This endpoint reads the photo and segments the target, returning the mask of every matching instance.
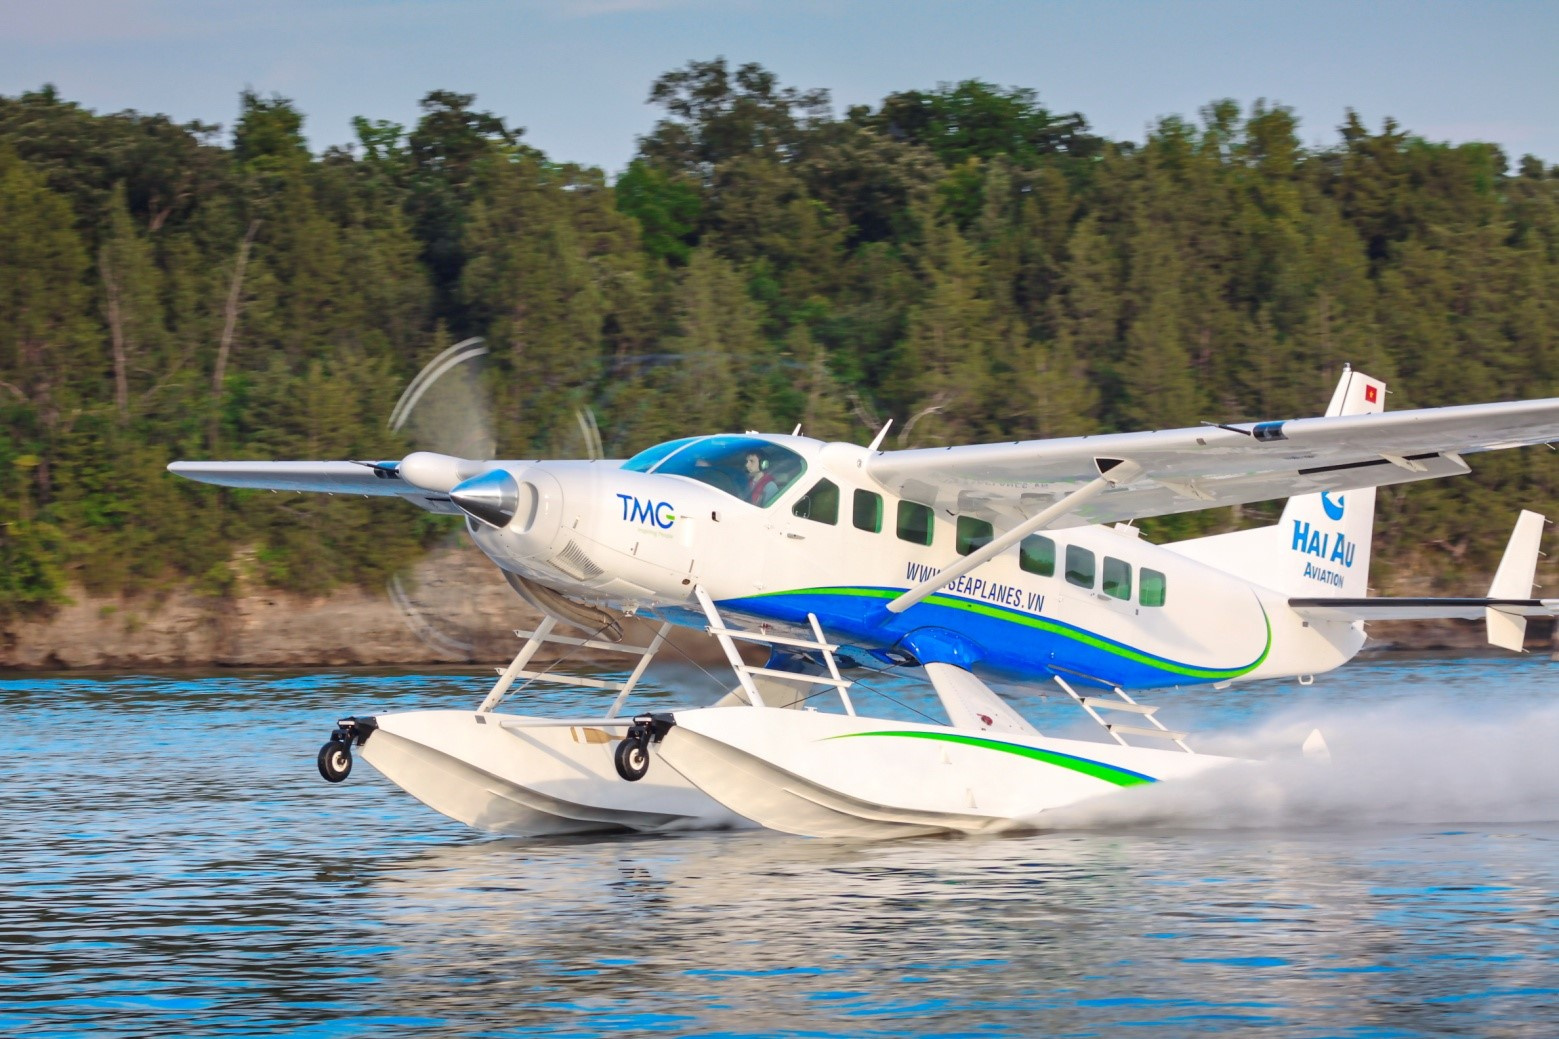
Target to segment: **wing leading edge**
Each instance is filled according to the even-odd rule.
[[[1014,520],[1035,514],[1095,477],[1117,459],[1138,463],[1144,472],[1136,480],[1112,488],[1049,524],[1053,527],[1112,522],[1282,498],[1322,491],[1334,492],[1463,474],[1469,470],[1461,455],[1559,441],[1559,398],[1392,412],[943,448],[880,452],[867,460],[866,472],[900,496],[952,511]]]
[[[396,461],[178,461],[170,464],[167,469],[176,475],[200,482],[237,488],[375,496],[400,497],[430,511],[445,513],[460,512],[445,495],[427,491],[400,479]]]

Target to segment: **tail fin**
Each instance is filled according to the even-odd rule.
[[[1165,546],[1190,557],[1290,595],[1364,597],[1367,592],[1376,492],[1372,487],[1334,495],[1326,492],[1290,498],[1277,525],[1189,540]],[[1385,383],[1346,367],[1325,413],[1327,417],[1378,413],[1384,410]]]
[[[1265,570],[1279,569],[1299,578],[1285,588],[1298,594],[1364,597],[1367,593],[1376,493],[1374,487],[1333,495],[1324,492],[1289,499],[1278,523],[1280,545]],[[1385,384],[1346,366],[1326,413],[1327,417],[1384,412]]]
[[[1537,560],[1545,517],[1529,510],[1522,510],[1489,590],[1489,598],[1528,598],[1533,594]],[[1485,612],[1487,635],[1491,644],[1517,652],[1523,652],[1526,629],[1526,616],[1490,606]]]

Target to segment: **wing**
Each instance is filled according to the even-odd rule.
[[[192,480],[229,487],[360,495],[400,497],[432,512],[459,514],[460,510],[450,502],[448,495],[424,490],[401,479],[396,461],[176,461],[167,466],[170,472]]]
[[[1467,473],[1464,454],[1559,441],[1559,398],[1545,399],[1393,412],[944,448],[881,452],[868,459],[865,471],[899,496],[954,512],[1015,521],[1036,514],[1124,459],[1142,466],[1142,476],[1097,495],[1048,525],[1056,527],[1103,523],[1330,491],[1336,492]]]

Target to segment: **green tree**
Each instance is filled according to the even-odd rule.
[[[385,526],[382,508],[349,499],[284,497],[250,509],[243,494],[167,478],[171,457],[393,457],[408,447],[385,429],[386,411],[420,363],[459,336],[486,334],[501,434],[513,453],[577,451],[575,409],[593,407],[614,455],[689,432],[758,428],[854,437],[897,417],[903,444],[1049,436],[1316,412],[1346,362],[1392,382],[1394,408],[1559,393],[1559,176],[1528,156],[1514,172],[1492,145],[1428,143],[1389,121],[1376,133],[1350,115],[1334,145],[1305,146],[1286,107],[1215,100],[1195,120],[1163,118],[1139,145],[1101,141],[1076,117],[1045,112],[1034,92],[973,81],[896,94],[833,119],[824,92],[786,89],[766,70],[714,60],[666,74],[650,92],[664,115],[614,186],[598,171],[548,160],[467,94],[430,93],[415,126],[357,119],[355,144],[310,156],[300,113],[287,99],[246,91],[228,144],[211,127],[132,112],[95,115],[47,87],[0,102],[0,614],[47,608],[76,585],[98,593],[157,589],[180,579],[223,595],[255,559],[264,580],[307,591],[376,579],[440,529],[436,517]],[[1378,587],[1391,588],[1396,562],[1467,580],[1501,545],[1511,501],[1542,503],[1559,495],[1559,473],[1544,454],[1512,452],[1476,458],[1473,477],[1383,491],[1382,526],[1413,533],[1414,548],[1382,546]],[[1156,532],[1180,537],[1240,520],[1214,512],[1162,520]]]
[[[858,111],[845,121],[819,124],[812,133],[804,155],[793,165],[804,180],[808,196],[824,204],[847,225],[846,244],[853,249],[873,242],[893,241],[910,230],[909,214],[914,206],[928,198],[943,172],[935,156],[925,147],[896,140],[870,125],[864,113]]]
[[[611,442],[635,449],[692,432],[738,431],[744,428],[773,428],[774,416],[768,409],[774,382],[785,378],[763,333],[764,313],[747,292],[739,271],[712,251],[703,247],[693,251],[687,266],[679,271],[672,299],[672,329],[661,343],[664,353],[638,358],[638,370],[610,394],[606,407]]]
[[[107,216],[108,233],[98,251],[98,271],[103,323],[109,334],[113,380],[113,404],[121,424],[130,418],[132,381],[141,384],[165,348],[166,332],[162,318],[160,273],[149,244],[133,225],[122,187],[113,197]]]
[[[310,156],[302,130],[304,118],[290,100],[275,94],[267,100],[253,91],[246,89],[240,96],[241,111],[234,130],[233,153],[235,162],[250,169],[268,173],[281,173],[298,169],[308,164]]]
[[[469,253],[460,291],[468,314],[502,356],[515,391],[500,396],[499,427],[515,435],[517,450],[557,451],[554,439],[575,429],[573,411],[585,404],[599,370],[607,301],[557,185],[549,185],[533,159],[495,173],[488,202],[472,206],[466,249]]]
[[[413,231],[422,244],[421,259],[432,275],[437,313],[459,332],[469,331],[469,321],[456,305],[458,284],[468,255],[464,246],[468,210],[482,192],[482,174],[488,167],[535,153],[519,143],[524,129],[508,127],[501,117],[471,108],[476,96],[438,89],[427,94],[420,102],[423,115],[406,139],[411,166],[410,186],[406,204]]]
[[[663,169],[691,174],[706,184],[726,161],[751,155],[778,161],[794,160],[801,154],[808,132],[830,114],[828,91],[781,88],[775,75],[753,62],[731,71],[722,56],[709,61],[690,61],[686,67],[663,74],[651,87],[648,102],[662,107],[667,113],[640,142],[640,156]]]
[[[40,504],[50,500],[54,478],[53,457],[69,430],[78,393],[91,387],[81,381],[108,368],[92,364],[93,332],[86,280],[89,262],[65,199],[48,188],[39,174],[7,148],[0,147],[0,292],[0,392],[9,393],[22,407],[19,417],[33,493]],[[27,490],[12,487],[14,493],[29,494]]]
[[[614,184],[614,196],[619,209],[640,224],[644,250],[652,259],[680,265],[685,264],[697,239],[701,205],[698,188],[684,179],[674,177],[636,158]]]
[[[830,370],[826,349],[810,335],[805,323],[794,326],[785,343],[786,353],[796,367],[796,378],[804,396],[804,403],[798,421],[805,435],[827,440],[849,440],[861,431],[849,412],[845,390]]]
[[[941,83],[935,91],[907,91],[889,95],[870,121],[891,137],[925,145],[949,168],[975,159],[988,160],[1001,155],[1021,167],[1032,167],[1048,157],[1090,158],[1101,153],[1104,141],[1088,131],[1086,119],[1079,113],[1054,114],[1040,104],[1035,90],[1017,87],[1004,89],[974,78],[954,84]]]
[[[924,300],[909,310],[905,332],[884,389],[901,414],[900,443],[909,445],[954,443],[997,433],[984,403],[991,397],[999,342],[992,302],[980,292],[985,283],[980,259],[951,222],[925,214],[925,241],[919,257],[925,283]]]

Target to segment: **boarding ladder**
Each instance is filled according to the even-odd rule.
[[[856,714],[847,689],[854,683],[842,678],[834,655],[839,646],[827,643],[815,614],[809,613],[807,617],[814,637],[809,639],[776,635],[768,631],[766,625],[758,632],[728,628],[709,594],[700,584],[694,589],[697,600],[709,622],[705,630],[717,639],[736,675],[748,703],[757,706],[795,706],[799,699],[788,704],[768,704],[755,683],[754,678],[797,684],[803,690],[814,685],[831,686],[836,690],[847,714]],[[736,645],[738,640],[771,646],[780,646],[818,653],[827,667],[827,675],[808,674],[746,664],[742,659]]]
[[[1119,686],[1112,689],[1117,698],[1081,695],[1059,675],[1053,675],[1054,681],[1122,746],[1131,746],[1124,737],[1130,735],[1171,741],[1188,754],[1196,753],[1184,742],[1189,733],[1167,729],[1156,717],[1158,707],[1137,703]],[[1151,723],[1151,727],[1110,722],[1100,715],[1100,710],[1122,712],[1140,717]]]
[[[526,685],[535,682],[600,689],[618,694],[604,718],[616,718],[629,694],[642,677],[650,662],[662,646],[671,627],[670,622],[661,624],[647,646],[630,646],[593,638],[576,638],[553,634],[558,620],[546,615],[534,631],[515,630],[516,636],[527,640],[508,666],[499,672],[499,678],[478,709],[479,714],[491,712],[502,702],[517,679],[524,679]],[[526,668],[538,650],[545,644],[558,645],[624,654],[638,659],[628,677],[620,682],[530,670]]]

